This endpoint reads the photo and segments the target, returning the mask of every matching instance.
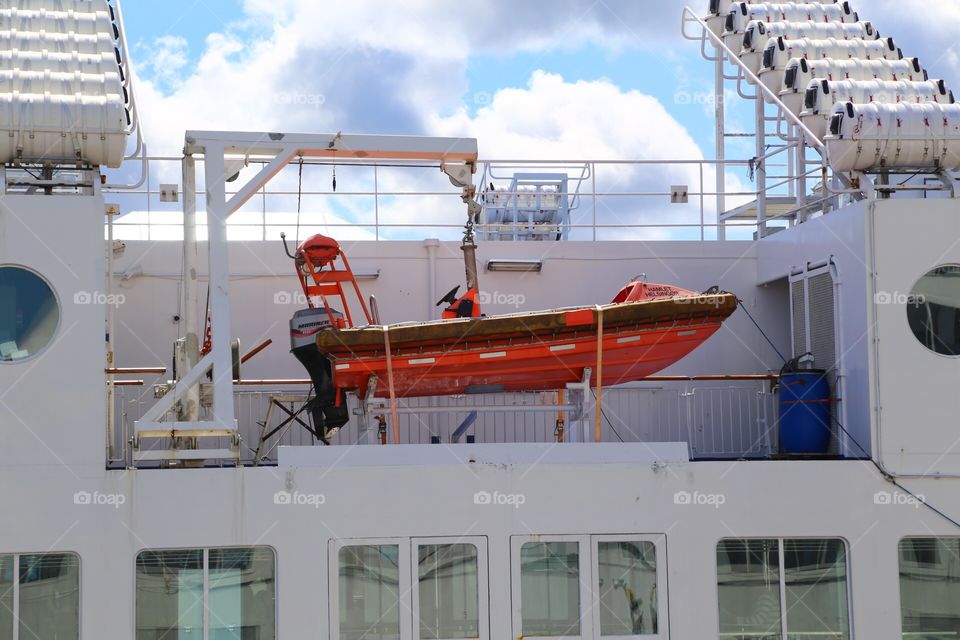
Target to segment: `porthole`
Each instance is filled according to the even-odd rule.
[[[907,316],[910,328],[917,339],[928,349],[938,354],[949,356],[960,356],[960,265],[945,265],[933,269],[916,283],[907,302]]]
[[[0,266],[0,364],[19,363],[38,355],[52,342],[60,322],[60,309],[55,295],[49,284],[37,274],[22,267],[10,266]]]

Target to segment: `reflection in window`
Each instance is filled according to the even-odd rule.
[[[777,540],[724,540],[719,543],[717,553],[718,589],[721,637],[731,637],[747,640],[767,640],[781,637],[781,609],[779,575],[779,548]]]
[[[900,591],[903,637],[942,640],[960,637],[960,538],[910,538],[900,541]]]
[[[41,351],[53,338],[59,322],[59,309],[55,296],[47,283],[32,272],[19,267],[0,267],[0,362],[12,362],[24,360]]]
[[[846,553],[844,541],[834,539],[726,540],[718,544],[718,577],[721,637],[734,637],[740,640],[769,640],[782,638],[784,619],[786,630],[786,640],[845,640],[849,638],[849,622]],[[785,594],[785,602],[780,597],[781,588]]]
[[[960,356],[960,265],[948,265],[934,269],[923,277],[914,287],[907,305],[907,316],[910,327],[917,339],[929,349],[937,353],[950,356]]]
[[[17,623],[20,638],[47,638],[59,640],[74,640],[79,638],[79,558],[74,554],[49,553],[34,555],[14,555],[0,556],[0,640],[12,640]],[[19,609],[15,610],[15,590],[19,598]]]
[[[784,572],[788,639],[793,640],[836,639],[849,638],[849,618],[847,596],[847,568],[845,544],[839,540],[784,540]]]
[[[656,552],[653,542],[618,542],[598,542],[598,580],[601,636],[625,636],[657,633]]]
[[[358,545],[341,547],[338,554],[339,572],[339,640],[398,640],[400,636],[399,571],[399,547],[395,545]]]
[[[209,639],[214,640],[245,640],[249,638],[271,640],[275,638],[275,610],[274,555],[272,549],[261,547],[252,548],[198,549],[141,552],[137,557],[136,578],[136,618],[137,640],[201,640],[204,636],[204,617],[205,601],[209,611]],[[204,594],[204,572],[207,568],[208,592]]]
[[[433,639],[479,638],[479,601],[478,552],[476,546],[471,544],[450,544],[446,545],[423,545],[419,547],[418,560],[420,638],[424,640]]]
[[[275,638],[275,609],[274,554],[272,549],[263,547],[248,548],[209,549],[208,594],[210,640],[244,640],[251,638],[263,640]]]
[[[573,542],[523,543],[520,556],[522,628],[522,635],[526,637],[580,636],[580,579],[578,543]]]

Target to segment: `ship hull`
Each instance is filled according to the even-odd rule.
[[[596,383],[598,370],[602,370],[602,384],[606,386],[641,380],[677,362],[713,335],[736,308],[736,299],[730,294],[713,295],[648,301],[489,318],[442,321],[397,326],[325,331],[317,337],[318,351],[331,361],[334,388],[365,394],[373,376],[379,381],[373,394],[380,397],[389,396],[391,384],[396,397],[412,397],[476,393],[556,390],[584,379],[586,368],[592,368],[591,385]]]

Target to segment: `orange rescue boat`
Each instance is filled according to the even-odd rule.
[[[649,284],[638,278],[623,287],[610,304],[487,317],[480,314],[475,262],[475,247],[469,234],[463,245],[467,266],[468,292],[457,300],[454,290],[437,304],[450,303],[441,320],[378,326],[373,320],[346,259],[336,240],[318,235],[303,242],[292,257],[311,308],[299,311],[291,322],[293,352],[309,371],[317,395],[310,406],[317,432],[331,434],[348,420],[344,392],[365,395],[374,379],[373,396],[397,398],[478,393],[557,390],[582,379],[586,368],[594,369],[593,385],[600,370],[603,387],[642,379],[680,360],[715,333],[737,307],[736,296],[714,289],[701,294],[668,285]],[[355,325],[347,304],[344,285],[351,285],[367,322],[366,326]],[[330,305],[337,297],[344,311]]]

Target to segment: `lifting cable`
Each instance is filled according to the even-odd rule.
[[[304,166],[303,157],[301,154],[299,163],[298,178],[297,203],[297,216],[295,240],[295,246],[299,246],[299,236],[301,220],[301,210],[302,188],[303,166]]]

